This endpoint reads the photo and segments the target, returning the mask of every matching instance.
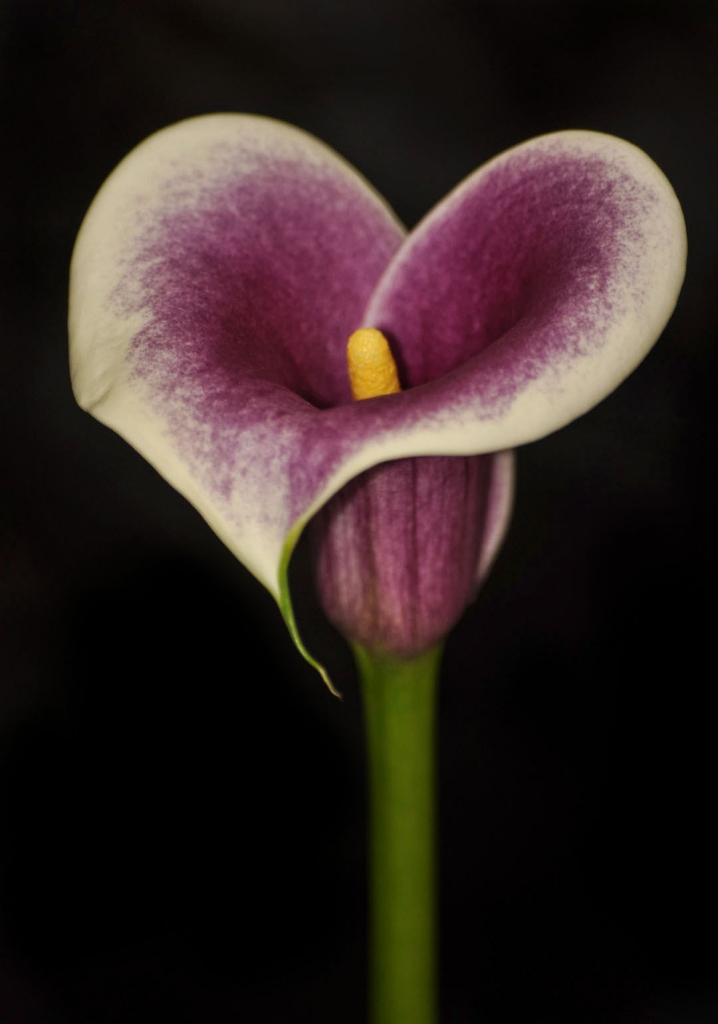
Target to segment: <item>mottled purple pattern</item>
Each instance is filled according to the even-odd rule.
[[[381,464],[353,479],[317,514],[310,525],[315,554],[315,572],[322,605],[339,632],[375,652],[401,658],[415,657],[446,636],[473,597],[477,587],[476,572],[484,530],[484,520],[494,455],[462,457],[420,457]]]
[[[454,385],[464,401],[479,399],[483,412],[504,404],[550,366],[558,379],[563,365],[602,344],[606,331],[624,310],[616,307],[616,287],[634,286],[640,303],[643,223],[657,202],[658,197],[615,162],[592,153],[580,153],[572,141],[553,137],[518,149],[467,181],[415,230],[369,306],[369,320],[394,340],[409,387],[437,380],[458,369],[460,374]]]
[[[125,311],[142,310],[150,319],[133,343],[130,369],[165,422],[174,448],[215,502],[226,501],[226,515],[270,524],[285,535],[347,458],[393,432],[445,423],[468,409],[474,422],[502,415],[523,387],[541,375],[547,388],[583,353],[599,347],[631,280],[640,301],[643,220],[656,198],[621,169],[620,156],[601,158],[564,139],[539,140],[506,155],[447,199],[400,249],[402,234],[383,206],[339,165],[304,158],[300,140],[291,154],[256,152],[250,176],[234,175],[236,151],[246,166],[249,142],[244,138],[217,147],[209,170],[178,171],[166,184],[159,208],[137,225],[140,243],[128,259],[114,301]],[[349,333],[360,325],[380,326],[394,340],[407,391],[369,402],[350,403],[344,350]]]
[[[113,300],[120,311],[149,313],[148,325],[134,338],[130,359],[132,376],[149,388],[150,400],[166,419],[176,447],[216,497],[227,497],[245,474],[270,473],[294,459],[291,480],[296,508],[334,466],[344,445],[331,453],[303,448],[303,435],[323,430],[316,411],[352,401],[346,369],[346,339],[361,323],[362,312],[379,277],[403,239],[403,232],[380,201],[361,187],[351,171],[303,159],[299,133],[297,150],[287,155],[257,153],[251,176],[234,176],[232,146],[216,146],[211,174],[179,170],[165,185],[162,200],[145,225],[138,215],[138,243]],[[248,143],[242,139],[244,161]]]

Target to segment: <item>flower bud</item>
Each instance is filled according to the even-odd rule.
[[[375,653],[402,659],[412,658],[431,648],[447,635],[472,599],[504,532],[511,500],[510,455],[504,453],[474,456],[434,456],[410,458],[380,464],[353,479],[311,520],[315,575],[322,604],[329,619],[344,636]]]

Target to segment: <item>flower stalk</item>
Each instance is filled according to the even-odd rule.
[[[354,651],[361,680],[365,715],[369,772],[370,836],[369,852],[370,934],[369,1024],[437,1024],[437,936],[435,823],[435,717],[437,683],[443,643],[407,662],[378,656],[355,644]]]

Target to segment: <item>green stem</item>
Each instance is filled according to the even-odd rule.
[[[404,662],[372,655],[357,645],[354,649],[363,688],[369,761],[371,834],[370,845],[370,1024],[437,1024],[436,949],[436,891],[434,765],[436,684],[442,649],[440,645],[416,659]]]

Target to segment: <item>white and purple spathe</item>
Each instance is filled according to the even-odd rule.
[[[153,135],[130,153],[104,184],[86,216],[73,254],[70,302],[71,369],[77,401],[124,437],[191,501],[235,554],[275,596],[299,645],[287,584],[287,562],[301,530],[313,515],[318,583],[328,614],[350,638],[384,654],[412,658],[444,637],[473,596],[505,533],[512,500],[512,448],[555,431],[595,405],[628,375],[658,338],[674,307],[683,280],[686,246],[682,213],[669,183],[648,156],[627,142],[595,132],[571,131],[543,136],[509,150],[472,174],[407,235],[387,205],[356,171],[318,140],[287,124],[255,116],[223,114],[187,120]],[[404,391],[366,401],[352,402],[346,367],[346,339],[360,326],[377,327],[390,339]]]

